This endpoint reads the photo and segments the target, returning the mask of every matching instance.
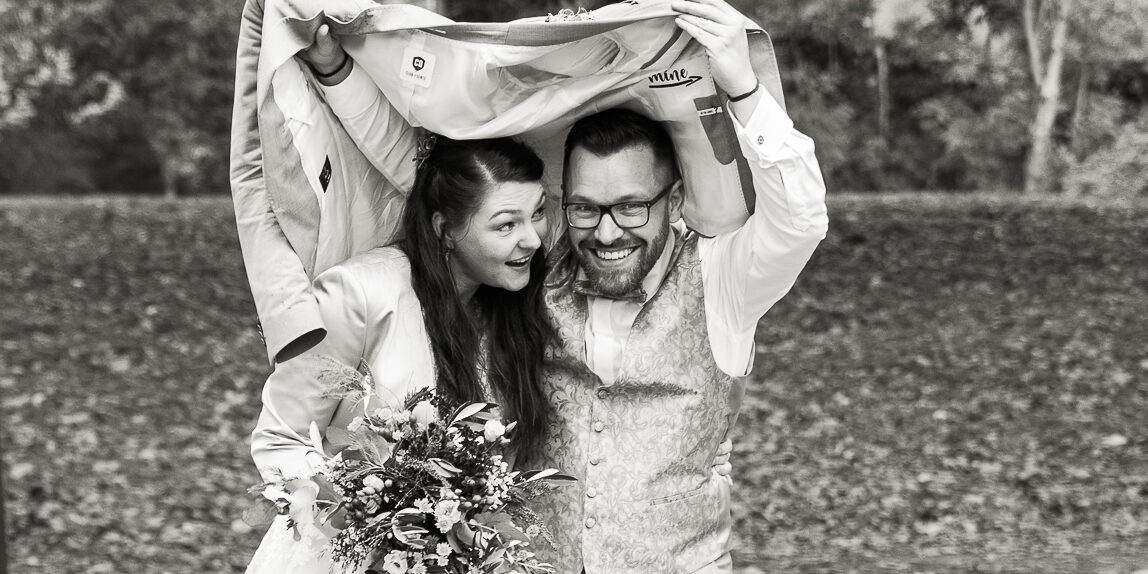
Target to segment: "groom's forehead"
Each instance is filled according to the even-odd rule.
[[[643,199],[646,191],[656,186],[660,180],[659,160],[648,146],[632,146],[613,152],[599,155],[581,148],[575,148],[572,152],[565,180],[564,190],[568,200],[579,199],[589,201],[609,200],[624,201],[631,199]]]

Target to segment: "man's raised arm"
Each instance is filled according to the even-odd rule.
[[[266,185],[258,121],[258,106],[256,85],[262,34],[263,0],[247,0],[243,10],[238,46],[230,164],[230,177],[240,244],[269,359],[272,364],[284,361],[311,347],[324,337],[325,331],[315,300],[311,293],[311,280],[279,224]]]

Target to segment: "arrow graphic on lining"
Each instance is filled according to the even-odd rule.
[[[674,83],[664,84],[651,85],[650,88],[653,89],[665,88],[691,85],[701,80],[703,78],[700,76],[690,76],[689,78]]]

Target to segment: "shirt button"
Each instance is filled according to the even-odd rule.
[[[593,488],[589,488],[586,492],[586,496],[590,498],[592,498],[596,497],[597,493]]]
[[[595,519],[591,517],[592,518],[587,518],[585,521],[585,525],[587,529],[590,529],[594,527],[596,523]]]
[[[604,430],[605,426],[603,422],[601,421],[597,421],[593,424],[593,428],[595,432],[601,432]]]
[[[757,138],[757,144],[759,145],[763,145],[765,141],[764,137],[760,135]]]

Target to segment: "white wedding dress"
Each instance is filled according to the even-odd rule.
[[[269,528],[246,570],[246,574],[359,574],[366,569],[366,565],[354,570],[345,570],[335,565],[329,557],[325,547],[329,538],[313,524],[299,528],[300,539],[295,541],[295,531],[286,527],[287,516],[278,516]]]

